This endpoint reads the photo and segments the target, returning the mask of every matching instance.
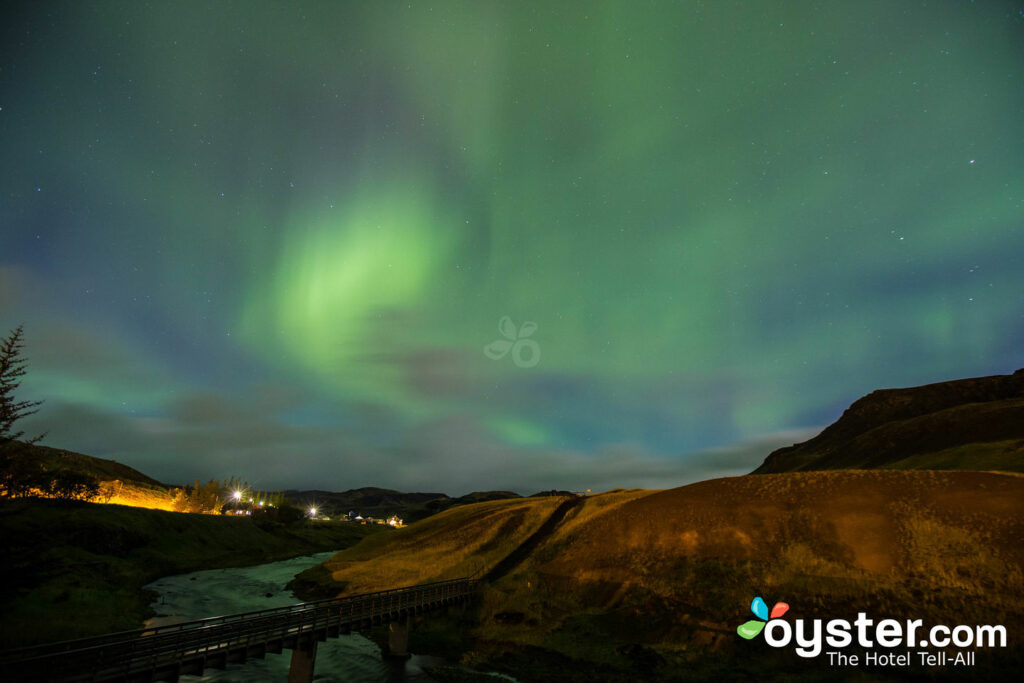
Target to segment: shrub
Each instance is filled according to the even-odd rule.
[[[98,496],[100,489],[98,481],[90,475],[65,469],[53,471],[49,476],[49,480],[46,484],[45,493],[57,499],[70,500],[89,500]]]

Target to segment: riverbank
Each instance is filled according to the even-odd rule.
[[[384,527],[342,523],[254,524],[252,519],[170,512],[113,505],[31,499],[0,501],[0,533],[6,542],[5,579],[0,588],[0,643],[12,647],[97,635],[108,632],[138,628],[153,614],[150,605],[154,595],[142,587],[161,577],[205,569],[251,566],[308,554],[346,548],[375,533],[389,533]]]
[[[283,607],[294,603],[295,599],[283,587],[301,570],[329,558],[331,551],[251,567],[205,570],[162,578],[146,586],[159,596],[152,606],[158,615],[147,622],[147,626],[178,623],[214,614],[226,614]],[[333,637],[318,643],[315,667],[316,680],[356,683],[437,683],[424,669],[445,664],[441,659],[414,654],[408,659],[382,658],[382,647],[358,632]],[[225,669],[207,668],[199,679],[189,676],[188,680],[206,683],[250,683],[254,681],[283,681],[288,678],[291,650],[285,649],[283,653],[248,659],[244,664],[228,664]],[[487,683],[505,683],[495,679]]]

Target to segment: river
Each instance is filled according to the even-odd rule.
[[[253,567],[202,571],[162,578],[146,586],[161,596],[151,604],[157,616],[146,622],[149,627],[292,604],[298,601],[284,586],[298,573],[331,557],[335,553],[327,552]],[[379,647],[364,636],[354,633],[318,643],[314,681],[344,681],[354,683],[431,682],[423,668],[444,664],[443,660],[435,657],[414,655],[406,661],[383,661]],[[250,659],[244,665],[232,664],[225,670],[207,669],[203,677],[181,676],[181,682],[218,681],[222,682],[285,681],[288,673],[291,651],[285,649],[281,655],[268,654],[265,659]]]

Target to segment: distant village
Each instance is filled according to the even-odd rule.
[[[364,517],[354,512],[353,510],[348,513],[333,518],[337,521],[351,522],[365,525],[372,524],[388,526],[396,528],[400,528],[404,526],[403,520],[397,516],[393,515],[386,518],[380,518],[369,516]],[[321,521],[332,521],[331,517],[326,515],[320,514],[314,506],[308,509],[310,519]]]
[[[326,522],[330,521],[355,523],[365,525],[372,524],[400,528],[404,526],[404,520],[396,515],[385,517],[362,516],[353,509],[346,514],[331,516],[318,509],[316,505],[307,505],[304,511],[305,517],[311,521]],[[243,516],[250,516],[264,512],[268,512],[280,506],[280,503],[250,497],[246,498],[241,491],[236,490],[226,503],[221,508],[221,514]]]

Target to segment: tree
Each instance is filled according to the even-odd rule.
[[[285,524],[293,524],[302,521],[306,518],[306,512],[292,505],[286,501],[276,509],[276,520]]]
[[[100,491],[99,484],[95,477],[84,473],[63,469],[59,469],[51,474],[47,493],[52,497],[65,500],[82,500],[87,501],[97,497]]]
[[[221,483],[211,479],[203,486],[198,478],[193,485],[174,490],[172,497],[172,510],[180,512],[188,512],[210,514],[219,514],[221,503],[220,499],[221,489]]]
[[[0,448],[6,448],[23,436],[24,431],[15,431],[14,424],[21,419],[37,412],[43,401],[19,401],[14,398],[15,391],[19,388],[27,363],[21,356],[23,345],[23,327],[19,326],[0,343]],[[44,434],[23,442],[29,444],[33,444],[41,440]]]
[[[20,326],[0,342],[0,497],[11,497],[27,494],[45,482],[41,465],[34,459],[28,457],[27,446],[42,440],[43,434],[28,440],[22,439],[24,432],[15,429],[18,420],[36,413],[42,401],[18,401],[14,395],[20,385],[27,363],[21,356],[23,345],[23,328]]]

